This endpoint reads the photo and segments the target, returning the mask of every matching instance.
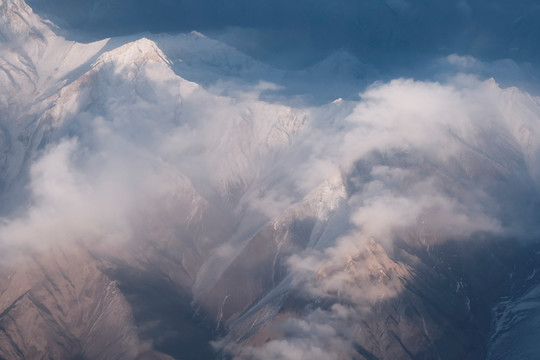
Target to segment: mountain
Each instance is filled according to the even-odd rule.
[[[301,70],[279,70],[203,33],[125,35],[86,43],[67,38],[66,31],[35,14],[23,0],[0,0],[0,254],[0,359],[444,359],[492,359],[534,356],[538,255],[540,98],[520,88],[500,86],[490,75],[500,74],[501,65],[454,54],[430,60],[440,81],[393,78],[376,66],[343,50]]]

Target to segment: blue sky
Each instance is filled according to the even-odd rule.
[[[344,49],[370,62],[390,65],[407,63],[425,55],[469,54],[486,60],[506,58],[536,63],[540,56],[537,40],[540,34],[540,4],[532,0],[511,1],[507,0],[454,0],[450,1],[436,0],[263,0],[106,0],[28,0],[29,4],[40,14],[46,13],[56,21],[96,37],[101,37],[141,32],[183,32],[195,30],[223,39],[257,58],[285,67],[300,67],[318,60],[337,49]]]

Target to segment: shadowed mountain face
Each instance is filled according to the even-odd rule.
[[[348,3],[256,2],[156,2],[150,10],[147,3],[83,2],[74,8],[58,2],[40,3],[94,36],[97,29],[115,34],[143,30],[181,30],[192,26],[219,32],[225,39],[242,39],[251,26],[262,50],[284,49],[313,38],[297,51],[310,60],[343,44],[347,47],[299,70],[279,70],[203,33],[117,36],[83,44],[59,35],[64,32],[35,14],[23,0],[0,0],[0,307],[0,359],[323,359],[492,359],[537,357],[534,334],[538,312],[540,136],[540,99],[523,89],[534,88],[535,65],[507,60],[490,61],[451,52],[474,49],[498,57],[498,45],[488,45],[517,16],[520,20],[501,39],[502,44],[516,35],[522,43],[516,53],[534,61],[536,54],[524,35],[530,31],[526,10],[534,20],[535,5],[527,2],[512,7],[505,2],[414,3],[402,1]],[[377,61],[412,53],[422,80],[401,78],[399,63],[386,68]],[[479,29],[462,43],[458,31]],[[291,35],[287,41],[277,40],[279,30]],[[126,22],[116,23],[117,13],[124,13]],[[486,30],[485,45],[477,39]],[[361,61],[354,54],[367,49]],[[267,53],[253,52],[266,61]],[[454,29],[456,38],[443,35]],[[181,28],[175,21],[186,18]]]

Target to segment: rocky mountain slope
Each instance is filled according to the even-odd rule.
[[[343,51],[308,69],[295,72],[272,69],[229,46],[195,32],[177,35],[140,35],[81,43],[63,38],[59,29],[36,15],[22,0],[0,0],[0,324],[0,358],[9,359],[390,359],[495,359],[520,349],[510,346],[529,324],[520,320],[529,309],[534,312],[537,278],[540,99],[516,88],[502,88],[493,80],[457,73],[442,83],[398,79],[363,89],[359,98],[350,94],[379,75],[376,70]],[[322,99],[343,91],[347,97],[320,104]]]

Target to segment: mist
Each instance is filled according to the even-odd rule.
[[[540,160],[540,101],[537,95],[537,6],[530,1],[512,5],[503,1],[416,2],[250,2],[85,2],[79,5],[33,0],[37,14],[59,20],[64,30],[44,21],[25,7],[25,21],[4,21],[1,53],[7,65],[0,80],[6,90],[0,109],[1,210],[0,235],[1,263],[6,269],[56,249],[85,249],[105,268],[154,271],[180,291],[215,324],[215,351],[240,359],[343,359],[371,353],[359,345],[372,337],[363,326],[410,289],[426,258],[448,244],[474,249],[487,241],[510,240],[527,247],[538,239]],[[456,285],[462,313],[471,312],[469,293]],[[82,37],[116,36],[96,42],[72,42]],[[11,0],[1,4],[4,17],[14,11]],[[132,35],[137,32],[184,32],[194,30],[203,32]],[[423,331],[434,328],[435,317],[423,323]],[[452,275],[450,288],[464,280]]]

